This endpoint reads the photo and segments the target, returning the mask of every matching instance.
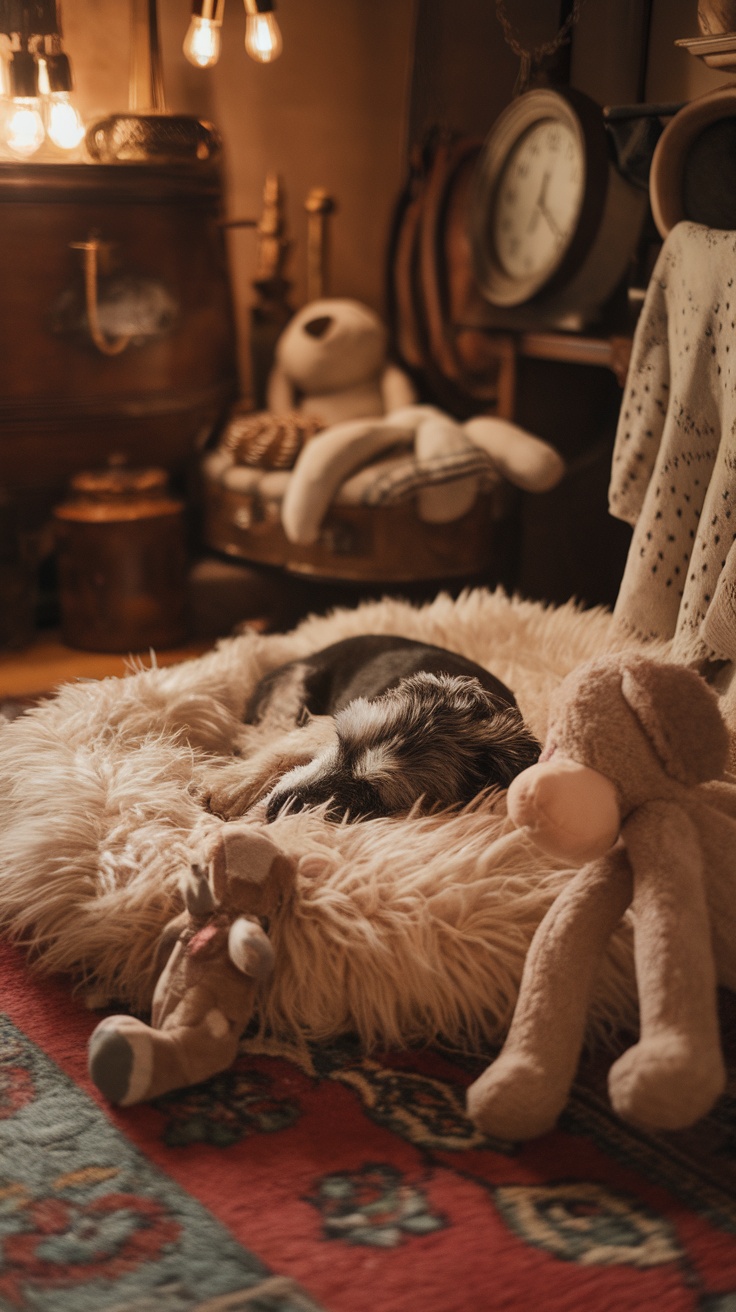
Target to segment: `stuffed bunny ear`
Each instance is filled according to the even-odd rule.
[[[728,732],[720,712],[716,695],[698,674],[684,667],[641,660],[624,667],[622,678],[622,694],[669,776],[686,785],[694,785],[720,776],[726,768],[729,754]]]

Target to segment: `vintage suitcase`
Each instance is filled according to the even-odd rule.
[[[403,456],[380,459],[347,479],[325,517],[317,540],[312,545],[296,545],[288,540],[281,523],[281,504],[290,473],[284,470],[240,469],[241,479],[230,478],[232,468],[223,468],[215,451],[203,464],[204,539],[210,547],[227,555],[260,565],[277,566],[304,578],[361,583],[402,584],[433,580],[438,582],[480,576],[502,581],[508,566],[510,487],[499,478],[491,478],[481,489],[469,511],[456,520],[440,524],[424,522],[417,513],[416,494],[400,495],[396,499],[376,500],[376,488],[391,481]]]

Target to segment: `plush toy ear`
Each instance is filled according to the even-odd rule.
[[[684,667],[641,660],[624,667],[621,692],[668,775],[686,785],[692,785],[719,777],[726,769],[729,753],[728,732],[720,712],[716,695],[696,673]]]
[[[296,393],[293,385],[282,365],[277,360],[270,372],[267,384],[267,394],[266,399],[267,409],[273,414],[284,414],[294,409],[296,404]]]
[[[182,892],[186,908],[193,916],[204,917],[210,916],[215,911],[215,902],[212,887],[209,881],[207,869],[194,863],[186,873],[182,881]]]
[[[271,943],[262,927],[246,917],[238,917],[230,927],[228,934],[228,953],[231,960],[240,972],[259,980],[265,978],[272,972],[274,964],[274,953]]]

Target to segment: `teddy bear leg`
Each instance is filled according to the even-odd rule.
[[[613,1106],[622,1117],[639,1125],[670,1130],[687,1127],[706,1114],[725,1087],[725,1071],[719,1036],[716,978],[700,844],[693,824],[678,806],[661,802],[642,807],[626,825],[625,840],[634,871],[635,960],[640,1004],[640,1040],[613,1065],[609,1074],[609,1092]]]
[[[90,1039],[88,1053],[88,1064],[90,1076],[97,1087],[109,1101],[116,1105],[127,1106],[155,1097],[160,1093],[189,1083],[177,1053],[169,1038],[133,1016],[120,1015],[106,1018],[97,1026]]]
[[[512,1140],[531,1138],[551,1130],[566,1102],[582,1048],[589,1001],[599,964],[610,936],[630,902],[632,890],[631,871],[624,852],[619,849],[582,868],[554,902],[535,932],[525,963],[517,1005],[507,1039],[498,1059],[469,1087],[467,1098],[468,1115],[480,1129],[495,1137]]]
[[[236,1057],[240,1031],[231,1025],[222,1013],[213,1008],[197,1026],[158,1030],[131,1016],[115,1016],[104,1019],[92,1034],[89,1046],[89,1069],[92,1080],[110,1102],[124,1107],[155,1098],[170,1091],[198,1083],[228,1068]]]

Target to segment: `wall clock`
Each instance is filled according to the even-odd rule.
[[[686,104],[669,122],[658,142],[653,156],[649,182],[652,213],[661,236],[665,237],[676,223],[687,220],[722,229],[736,229],[736,86],[720,88]]]
[[[593,320],[620,282],[637,243],[646,209],[646,193],[631,184],[614,168],[601,106],[576,90],[543,88],[528,92],[512,102],[493,125],[479,158],[469,216],[469,229],[476,277],[484,297],[494,306],[521,314],[522,322],[543,322],[578,327]]]

